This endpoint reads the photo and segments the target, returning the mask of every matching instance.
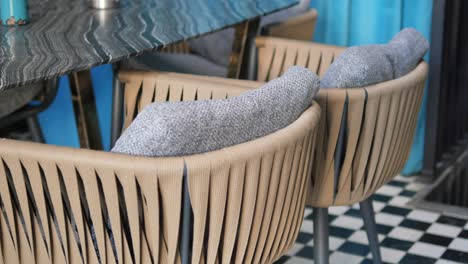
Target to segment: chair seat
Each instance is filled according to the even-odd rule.
[[[200,75],[205,75],[223,77],[227,77],[227,68],[214,63],[198,55],[192,54],[188,54],[162,53],[155,52],[146,54],[128,60],[125,65],[124,68],[128,70],[133,70],[154,71],[152,70],[186,73]]]
[[[33,98],[39,94],[42,88],[42,84],[38,83],[39,84],[35,84],[14,88],[1,92],[0,93],[0,119],[12,113],[21,108],[30,102]]]

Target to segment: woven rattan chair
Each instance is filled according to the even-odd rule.
[[[359,202],[375,263],[380,263],[381,259],[373,210],[370,196],[380,187],[389,181],[401,171],[409,154],[411,147],[423,94],[425,80],[427,75],[427,65],[422,61],[414,70],[401,78],[362,88],[342,89],[322,89],[319,93],[317,100],[322,109],[322,115],[317,143],[312,180],[309,182],[307,204],[314,207],[314,262],[319,263],[328,263],[328,206],[349,205]],[[258,51],[258,80],[267,81],[277,77],[292,65],[301,65],[322,76],[333,61],[345,49],[341,47],[274,38],[261,37],[256,40]]]
[[[76,149],[2,139],[0,139],[0,263],[188,263],[190,253],[192,263],[271,263],[276,260],[292,246],[301,226],[314,146],[320,113],[319,105],[315,103],[302,114],[299,119],[287,127],[262,138],[216,151],[185,157],[161,158],[138,157],[92,150]],[[223,98],[236,95],[248,89],[235,84],[205,83],[203,79],[181,78],[174,80],[179,75],[124,73],[120,77],[125,83],[125,91],[128,99],[126,115],[132,117],[146,104],[152,101],[172,101]]]

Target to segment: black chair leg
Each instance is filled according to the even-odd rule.
[[[381,264],[382,262],[379,242],[378,239],[378,234],[376,226],[374,210],[373,209],[372,200],[369,196],[369,198],[361,202],[360,203],[360,208],[361,216],[363,217],[365,229],[368,237],[370,250],[372,254],[373,258],[373,264]]]
[[[31,116],[26,119],[27,125],[32,137],[33,142],[44,143],[44,141],[45,141],[36,115],[32,115],[34,116]]]
[[[314,252],[314,263],[319,264],[329,264],[329,233],[328,212],[328,208],[313,208],[313,214],[314,220],[313,224],[314,234],[314,246],[313,244]]]

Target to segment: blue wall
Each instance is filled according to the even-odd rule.
[[[60,77],[59,88],[57,96],[52,105],[45,111],[39,115],[39,120],[47,143],[57,145],[75,147],[79,147],[79,143],[72,103],[71,102],[71,95],[68,77]],[[94,94],[96,99],[99,123],[103,140],[103,148],[108,151],[110,144],[110,123],[112,100],[112,69],[111,65],[103,65],[92,69],[92,81],[94,89]]]
[[[398,32],[403,28],[408,27],[412,27],[418,29],[429,41],[430,37],[432,10],[432,0],[331,0],[312,0],[311,6],[317,9],[319,14],[314,41],[324,43],[346,46],[381,43],[386,43]],[[422,163],[424,148],[424,132],[425,120],[426,96],[424,96],[422,110],[419,115],[417,130],[409,159],[402,173],[405,174],[411,174],[419,172],[422,168]],[[428,60],[428,54],[424,59]]]

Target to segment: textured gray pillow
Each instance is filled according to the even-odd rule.
[[[283,76],[269,82],[262,87],[228,99],[206,100],[183,102],[174,102],[154,103],[145,107],[119,139],[112,151],[127,154],[141,156],[180,156],[201,153],[220,149],[255,139],[267,135],[287,126],[296,120],[311,103],[319,88],[319,78],[307,69],[295,66],[290,68]]]
[[[416,30],[409,28],[403,30],[394,37],[389,44],[381,45],[371,45],[351,47],[345,50],[330,66],[321,81],[321,88],[343,88],[362,87],[396,78],[406,74],[415,68],[426,52],[429,46],[427,40]]]
[[[392,79],[393,77],[393,71],[391,63],[383,51],[382,45],[368,45],[366,46],[361,46],[351,47],[345,50],[330,66],[326,73],[322,78],[321,83],[321,88],[342,88],[361,87]]]
[[[408,73],[416,67],[423,57],[429,48],[429,44],[422,34],[416,30],[412,28],[406,28],[399,33],[391,40],[389,44],[384,45],[384,53],[386,54],[393,66],[394,74],[394,78],[400,77]]]

